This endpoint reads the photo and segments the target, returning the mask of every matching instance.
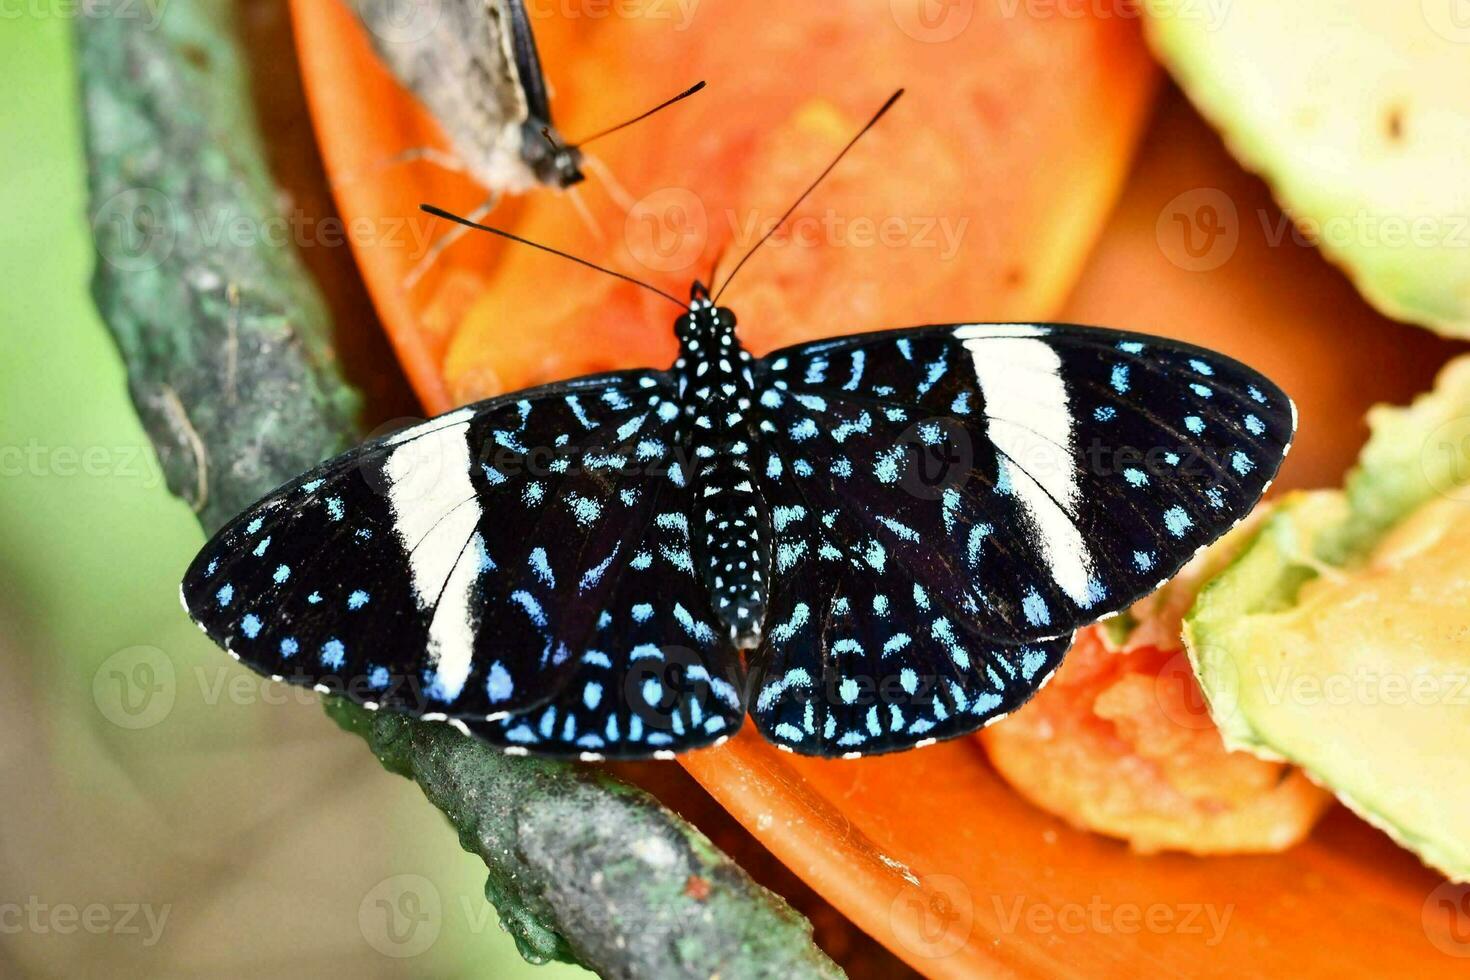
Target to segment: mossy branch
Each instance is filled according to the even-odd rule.
[[[209,532],[270,489],[357,439],[358,396],[343,379],[331,351],[329,313],[291,246],[268,232],[281,222],[251,108],[230,0],[171,0],[153,19],[119,17],[108,11],[78,18],[76,36],[98,260],[93,285],[95,301],[126,361],[132,398],[160,456],[171,490],[191,503]],[[702,835],[647,795],[596,770],[504,755],[447,727],[332,701],[327,710],[342,726],[364,738],[387,769],[414,780],[457,829],[463,846],[483,859],[490,873],[486,893],[528,960],[573,960],[610,977],[834,977],[842,972],[812,944],[810,925],[776,896],[754,883]]]

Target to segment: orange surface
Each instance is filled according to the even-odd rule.
[[[690,192],[709,216],[747,207],[772,218],[818,164],[893,86],[909,85],[909,98],[810,205],[813,213],[972,215],[977,220],[949,261],[917,248],[789,247],[762,254],[732,293],[748,343],[759,350],[794,337],[942,319],[1052,316],[1082,274],[1070,316],[1203,339],[1280,374],[1309,417],[1288,479],[1330,483],[1361,441],[1356,419],[1369,398],[1419,387],[1444,351],[1438,342],[1374,318],[1314,255],[1243,236],[1230,261],[1211,273],[1181,268],[1157,228],[1166,203],[1199,181],[1237,196],[1247,222],[1270,204],[1177,104],[1165,117],[1090,262],[1086,256],[1124,174],[1154,80],[1129,18],[1027,17],[1027,5],[975,5],[971,24],[948,43],[923,43],[894,26],[914,12],[904,0],[771,6],[707,0],[684,31],[653,21],[536,19],[562,129],[574,137],[706,77],[710,91],[595,150],[666,230]],[[1075,830],[1029,805],[994,773],[974,738],[858,762],[827,762],[782,755],[748,730],[723,748],[685,756],[683,765],[768,847],[847,916],[931,976],[1342,975],[1448,975],[1458,964],[1429,943],[1420,920],[1437,879],[1374,832],[1337,809],[1307,843],[1281,856],[1248,858],[1136,857],[1123,845]],[[480,240],[454,248],[415,294],[400,288],[413,258],[407,249],[358,242],[360,266],[411,378],[429,410],[592,367],[665,362],[671,355],[666,304],[535,254]],[[292,0],[300,54],[323,155],[338,181],[406,147],[433,142],[436,130],[384,77],[344,9],[323,0]],[[601,185],[586,193],[602,242],[584,228],[565,198],[544,191],[496,210],[494,222],[651,278],[675,293],[715,255],[721,235],[708,234],[675,267],[626,223]],[[338,204],[347,219],[409,216],[422,199],[467,211],[484,192],[425,167],[404,167],[380,178],[341,182]]]

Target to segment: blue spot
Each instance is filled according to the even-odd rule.
[[[845,704],[853,704],[857,699],[859,692],[859,685],[853,678],[844,678],[840,684],[839,693],[842,700]]]
[[[1176,454],[1172,452],[1166,452],[1163,457],[1166,463],[1171,466],[1177,466],[1180,461],[1180,457]]]
[[[325,503],[330,518],[335,521],[342,519],[345,512],[342,500],[338,497],[328,497]]]
[[[501,662],[497,661],[492,663],[487,673],[486,688],[487,696],[492,703],[500,703],[510,698],[514,690],[514,684],[510,674]]]
[[[1213,397],[1213,390],[1205,386],[1197,383],[1190,385],[1191,390],[1200,397],[1208,399]]]
[[[1252,434],[1258,436],[1262,435],[1265,431],[1265,427],[1261,420],[1254,414],[1247,414],[1244,419],[1244,423],[1248,431]]]
[[[259,542],[253,550],[253,553],[257,558],[263,555],[269,546],[272,540],[270,536],[267,536]]]
[[[273,579],[278,585],[286,582],[290,575],[290,568],[283,564],[277,567],[273,575]]]
[[[1116,416],[1116,410],[1110,406],[1102,406],[1094,410],[1094,418],[1100,422],[1107,422],[1113,420]]]
[[[588,682],[585,686],[583,692],[583,702],[588,710],[595,710],[601,701],[603,691],[602,684],[595,682]]]
[[[544,628],[547,624],[546,616],[539,602],[529,593],[521,589],[512,593],[510,599],[520,605],[535,625],[539,628]]]
[[[321,647],[320,658],[322,664],[330,669],[336,670],[341,668],[345,659],[345,649],[343,644],[338,640],[334,638],[329,640]]]
[[[538,579],[544,584],[550,587],[555,587],[555,577],[550,566],[546,550],[542,547],[537,547],[530,553],[529,562]]]
[[[305,493],[309,493],[313,492],[322,486],[324,481],[320,479],[316,479],[302,485],[300,489]]]
[[[370,596],[365,591],[359,590],[355,590],[348,596],[347,605],[350,610],[357,610],[368,604]]]
[[[651,604],[643,603],[632,606],[632,616],[635,621],[641,623],[645,622],[652,616],[654,611]]]
[[[1051,624],[1050,613],[1045,602],[1039,594],[1033,589],[1024,597],[1022,605],[1023,611],[1028,623],[1033,626],[1043,626]]]
[[[297,641],[294,637],[284,637],[279,644],[279,652],[284,657],[290,657],[295,655],[299,650],[299,645]]]
[[[602,515],[602,506],[596,501],[587,497],[575,494],[567,498],[573,515],[576,521],[583,526],[589,526]]]
[[[902,688],[907,694],[912,695],[916,693],[918,685],[918,677],[916,672],[912,668],[906,667],[901,670],[899,679]]]
[[[253,639],[257,637],[262,626],[262,622],[255,614],[248,614],[241,620],[241,627],[242,631],[248,638]]]
[[[1192,520],[1181,507],[1176,506],[1171,508],[1164,513],[1164,520],[1166,528],[1170,534],[1177,538],[1182,537],[1193,525]]]
[[[904,450],[898,446],[879,453],[878,458],[874,466],[874,474],[883,484],[893,484],[899,479],[899,462],[903,458]]]
[[[663,695],[663,686],[657,678],[650,678],[644,681],[641,691],[643,697],[646,703],[652,706],[659,705]]]
[[[1127,353],[1134,354],[1140,354],[1144,349],[1143,343],[1125,341],[1118,343],[1118,349]]]
[[[1192,415],[1186,417],[1184,421],[1187,429],[1193,434],[1198,435],[1202,433],[1205,428],[1205,424],[1201,418],[1197,416]]]
[[[1261,391],[1256,386],[1249,386],[1247,390],[1250,397],[1259,404],[1266,404],[1267,399]]]
[[[1123,475],[1129,484],[1135,487],[1140,487],[1144,486],[1148,483],[1148,479],[1145,473],[1139,469],[1130,467],[1124,470]]]
[[[319,592],[314,591],[307,596],[308,603],[313,605],[318,604],[322,601],[322,597]]]
[[[960,393],[953,401],[951,405],[951,411],[957,415],[966,415],[970,413],[969,400],[970,392],[966,391]]]
[[[1203,361],[1196,359],[1191,359],[1188,363],[1193,370],[1205,376],[1213,376],[1214,372],[1213,368]]]
[[[1136,567],[1142,572],[1148,572],[1154,567],[1155,559],[1151,553],[1136,550],[1133,554],[1133,560]]]
[[[229,604],[234,595],[234,589],[232,584],[227,583],[217,591],[217,597],[218,605],[223,607]]]
[[[1110,382],[1115,391],[1122,395],[1130,390],[1130,369],[1128,365],[1119,364],[1112,367]]]
[[[380,666],[375,666],[370,673],[368,680],[369,685],[374,688],[379,689],[385,688],[388,685],[390,678],[389,672],[386,667]]]
[[[249,524],[246,529],[246,534],[254,534],[258,532],[263,525],[263,517],[255,517]]]
[[[1232,468],[1238,473],[1242,475],[1249,474],[1255,467],[1254,462],[1243,452],[1237,451],[1232,454],[1231,461]]]

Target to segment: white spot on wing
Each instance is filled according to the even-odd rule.
[[[1061,373],[1061,359],[1049,344],[1039,339],[1015,335],[1013,325],[1002,338],[975,328],[961,328],[955,332],[971,352],[985,404],[988,436],[999,450],[1002,481],[1008,481],[1038,540],[1055,583],[1081,607],[1092,605],[1090,558],[1084,539],[1072,519],[1078,495],[1072,412]]]
[[[469,672],[475,632],[470,606],[473,586],[485,545],[475,530],[482,514],[470,477],[471,460],[467,437],[469,423],[465,421],[399,444],[384,466],[396,533],[409,553],[411,580],[419,609],[437,607],[429,631],[429,657],[436,666],[438,693],[448,702],[457,699]]]

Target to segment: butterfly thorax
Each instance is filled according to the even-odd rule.
[[[713,306],[702,284],[694,284],[689,311],[675,323],[681,351],[674,367],[690,456],[685,462],[695,503],[691,533],[695,555],[714,612],[737,646],[746,650],[759,644],[765,609],[770,566],[770,533],[768,508],[756,485],[751,463],[755,428],[751,413],[754,388],[751,357],[735,336],[735,317],[730,310]]]

